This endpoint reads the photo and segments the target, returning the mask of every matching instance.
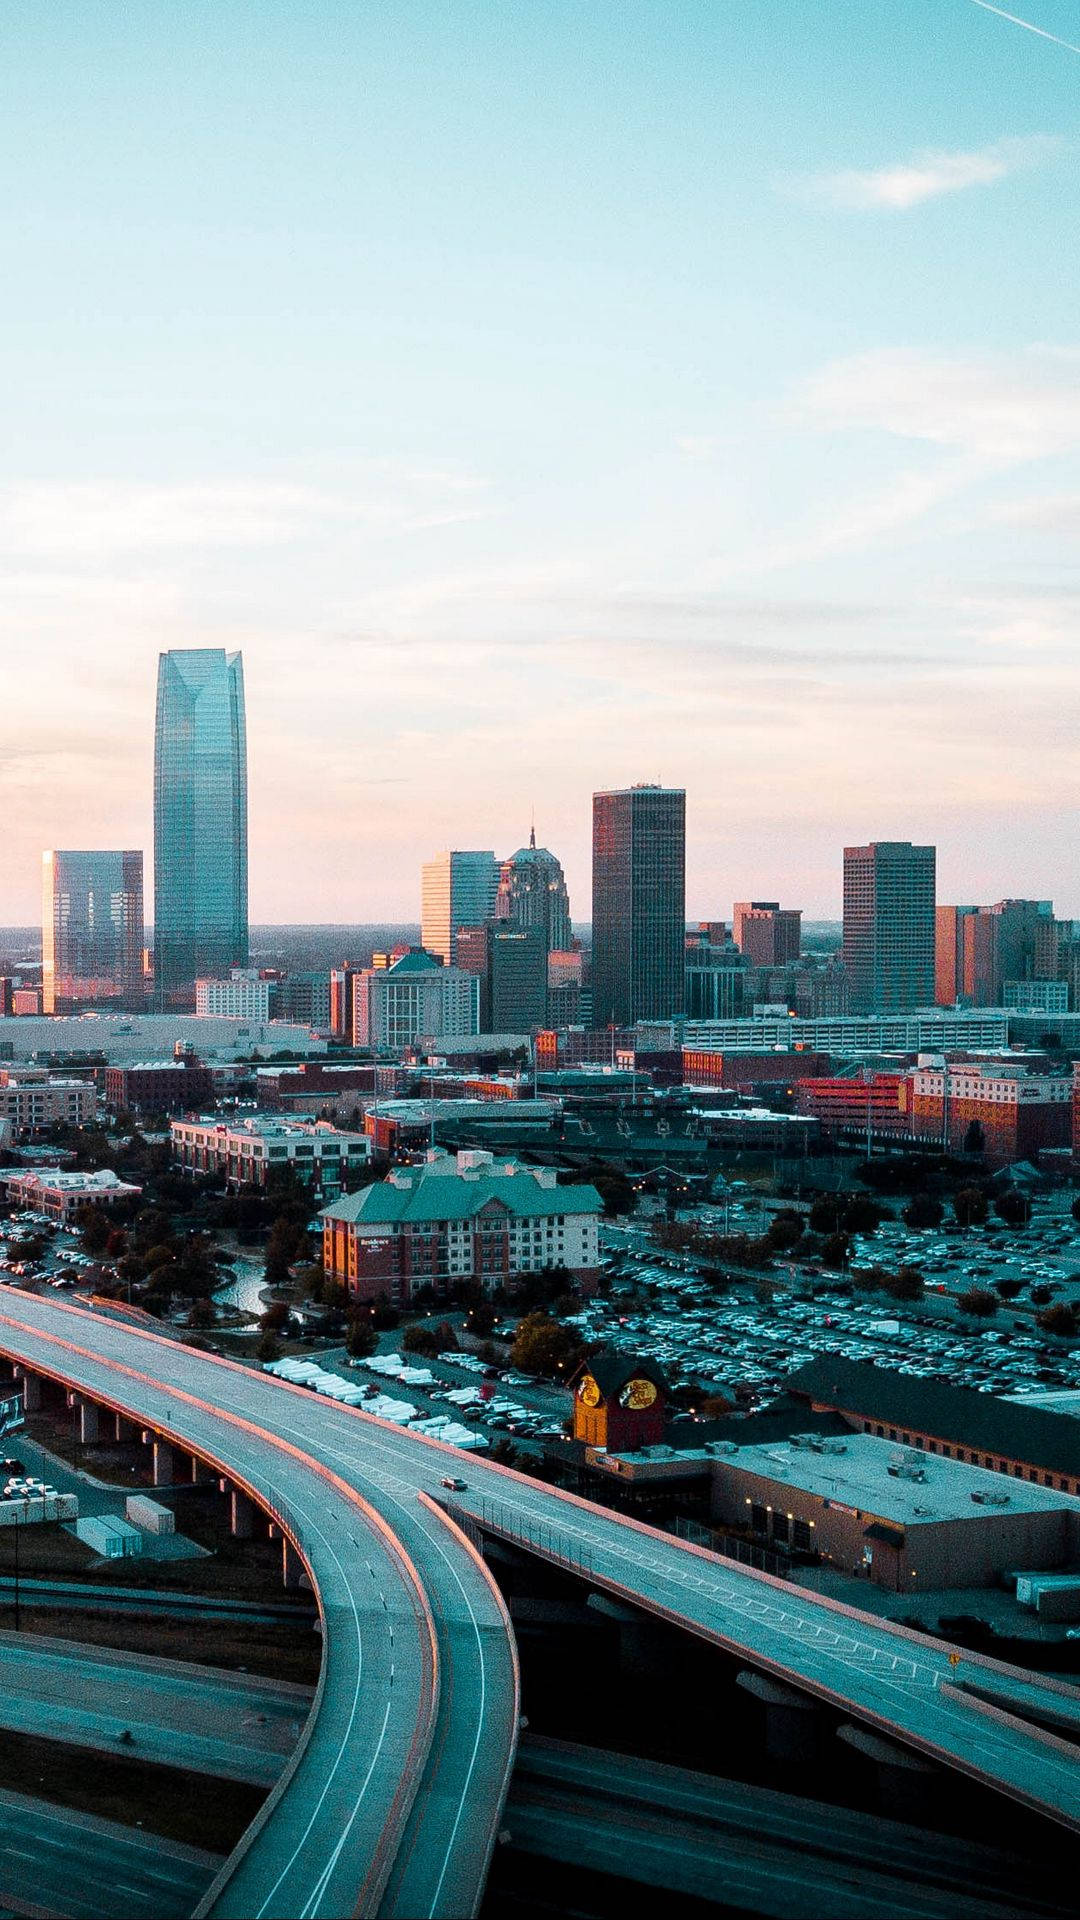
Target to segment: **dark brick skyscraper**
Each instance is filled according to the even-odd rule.
[[[843,918],[843,951],[852,1013],[905,1011],[934,1005],[935,973],[935,847],[902,842],[884,842],[844,849]]]
[[[685,790],[644,785],[625,790],[596,793],[593,800],[593,939],[592,968],[594,1024],[628,1026],[640,1020],[677,1018],[684,1012],[685,920]]]

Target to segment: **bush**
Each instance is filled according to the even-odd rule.
[[[923,1275],[918,1269],[908,1266],[902,1266],[895,1274],[887,1277],[884,1289],[890,1296],[900,1301],[913,1302],[921,1300],[925,1293],[925,1283]]]
[[[902,1217],[906,1225],[913,1230],[924,1230],[941,1226],[944,1215],[944,1211],[940,1201],[925,1191],[914,1193],[904,1209]]]
[[[985,1223],[989,1209],[986,1195],[980,1188],[968,1186],[957,1190],[953,1198],[953,1212],[959,1227],[966,1228]]]
[[[1001,1299],[1006,1301],[1016,1299],[1023,1289],[1024,1284],[1021,1280],[1009,1279],[998,1279],[993,1282],[994,1289]]]
[[[1018,1189],[1010,1188],[999,1194],[994,1200],[994,1209],[1000,1219],[1007,1225],[1013,1227],[1026,1226],[1031,1219],[1032,1205],[1030,1198]]]
[[[847,1236],[844,1232],[837,1231],[828,1235],[823,1244],[821,1254],[822,1264],[833,1270],[843,1270],[847,1265],[850,1252],[850,1243]]]
[[[1037,1325],[1045,1331],[1062,1337],[1071,1338],[1076,1335],[1080,1321],[1077,1308],[1074,1304],[1062,1301],[1047,1306],[1036,1315]]]
[[[354,1316],[349,1322],[346,1337],[347,1352],[351,1357],[360,1359],[370,1357],[377,1349],[378,1337],[369,1314]]]
[[[957,1304],[964,1313],[978,1317],[991,1317],[998,1312],[1000,1302],[994,1292],[984,1288],[971,1288],[958,1297]]]
[[[256,1358],[261,1362],[273,1361],[280,1357],[282,1349],[280,1340],[271,1329],[263,1332],[256,1347]]]

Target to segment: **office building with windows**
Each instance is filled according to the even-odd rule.
[[[568,891],[562,865],[549,849],[536,847],[535,833],[532,829],[528,846],[520,849],[501,863],[495,908],[496,921],[509,921],[521,928],[541,928],[546,952],[569,950],[572,936]]]
[[[679,1018],[685,1006],[685,790],[643,784],[629,789],[598,792],[593,796],[593,941],[592,974],[594,1025],[630,1026],[641,1020]]]
[[[356,975],[353,990],[353,1045],[400,1053],[421,1037],[437,1035],[470,1035],[479,1029],[480,983],[478,977],[456,966],[444,966],[437,957],[421,949],[409,949],[389,966],[366,969]]]
[[[444,850],[422,866],[421,944],[430,953],[437,955],[448,966],[457,963],[457,933],[460,928],[484,925],[493,919],[500,870],[493,851]]]
[[[900,1012],[932,1007],[935,996],[935,847],[902,842],[883,842],[844,848],[843,903],[843,952],[851,1013]]]
[[[751,966],[763,968],[778,967],[798,962],[801,952],[801,910],[782,909],[778,902],[755,901],[734,903],[732,936],[735,944]]]
[[[219,648],[166,651],[159,658],[155,744],[154,799],[155,890],[154,931],[155,1001],[160,1009],[194,1007],[196,978],[226,978],[233,967],[246,967],[248,956],[248,875],[246,730],[242,656]]]
[[[43,853],[42,920],[42,1012],[65,1015],[84,1007],[141,1011],[144,1005],[143,958],[143,857],[140,851],[86,851],[50,850]]]

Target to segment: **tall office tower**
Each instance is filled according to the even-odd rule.
[[[630,789],[596,793],[593,798],[593,946],[592,969],[594,1025],[630,1026],[641,1020],[681,1017],[685,1003],[685,791],[643,784]]]
[[[501,863],[495,909],[497,921],[512,921],[519,927],[539,927],[543,930],[546,952],[569,950],[572,937],[568,892],[562,865],[556,856],[546,848],[537,848],[533,828],[528,847],[522,848]]]
[[[85,851],[49,850],[43,854],[42,897],[43,1010],[47,1014],[66,1014],[80,1007],[114,1007],[130,1011],[141,1011],[145,1004],[142,960],[143,938],[143,856],[141,851]]]
[[[742,1017],[746,1009],[746,988],[753,975],[745,954],[734,944],[725,923],[700,923],[696,931],[687,935],[685,941],[686,1017],[693,1020],[730,1020]]]
[[[172,650],[159,656],[155,745],[154,828],[155,856],[155,1001],[160,1008],[193,1006],[196,977],[223,977],[248,960],[248,874],[246,728],[242,655],[218,649]]]
[[[936,998],[939,1005],[1002,1006],[1007,984],[1024,982],[1039,977],[1040,962],[1047,945],[1047,929],[1056,925],[1051,901],[1005,900],[990,906],[941,906],[936,911]]]
[[[428,952],[438,955],[446,965],[456,964],[457,933],[460,928],[481,926],[493,920],[499,871],[493,851],[444,850],[422,866],[421,944]]]
[[[479,1018],[481,1033],[528,1033],[544,1027],[548,1016],[548,958],[543,927],[499,922],[484,927],[459,929],[457,945],[457,966],[479,979]]]
[[[844,963],[848,976],[851,1012],[902,1011],[933,1005],[935,982],[935,848],[904,842],[885,842],[844,849],[843,910]]]
[[[801,951],[801,910],[781,909],[778,902],[735,902],[733,913],[733,940],[751,966],[764,967],[784,966],[798,961]]]
[[[340,967],[331,969],[329,977],[330,1009],[330,1029],[335,1038],[351,1039],[353,1020],[353,1000],[354,984],[361,970],[348,963]]]

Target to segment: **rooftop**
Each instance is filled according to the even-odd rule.
[[[724,1464],[856,1510],[859,1517],[880,1518],[906,1527],[1006,1513],[1025,1513],[1067,1509],[1080,1512],[1080,1501],[1072,1496],[962,1462],[904,1447],[871,1435],[851,1432],[842,1438],[813,1435],[811,1444],[802,1444],[800,1435],[787,1441],[737,1447]]]

